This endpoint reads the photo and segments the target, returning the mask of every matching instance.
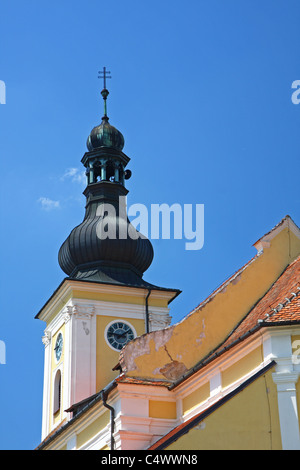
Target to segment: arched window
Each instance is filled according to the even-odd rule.
[[[55,414],[60,410],[61,404],[61,371],[59,370],[57,370],[54,381],[54,395],[53,410],[53,414]]]

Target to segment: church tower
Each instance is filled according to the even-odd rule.
[[[124,136],[109,123],[106,103],[109,92],[106,87],[107,70],[103,68],[104,87],[101,93],[104,101],[104,113],[101,124],[93,128],[87,140],[87,150],[81,161],[86,170],[87,185],[83,193],[86,199],[84,220],[73,229],[59,250],[58,261],[66,276],[36,317],[46,323],[43,341],[45,345],[42,440],[70,418],[70,413],[66,412],[71,406],[99,392],[118,376],[116,368],[122,347],[137,336],[165,327],[170,324],[169,303],[179,294],[179,290],[159,287],[146,282],[142,277],[153,261],[153,248],[151,242],[134,228],[127,217],[126,202],[127,190],[124,183],[132,174],[127,168],[130,158],[123,152]]]

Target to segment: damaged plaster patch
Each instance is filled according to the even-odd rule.
[[[184,364],[184,363],[176,361],[172,361],[172,362],[165,364],[165,366],[159,369],[159,372],[170,381],[174,381],[181,377],[188,370]]]
[[[205,329],[205,321],[203,317],[202,322],[202,331],[199,335],[199,336],[196,340],[197,345],[201,345],[203,340],[205,337],[206,336],[204,331]]]
[[[172,337],[174,330],[174,324],[173,326],[160,330],[154,331],[136,338],[127,344],[124,348],[123,353],[123,357],[125,368],[122,369],[128,372],[140,370],[141,375],[144,375],[142,368],[144,366],[139,367],[136,362],[137,359],[143,356],[151,354],[150,342],[152,341],[152,351],[154,366],[156,361],[157,366],[151,373],[155,375],[163,375],[168,381],[175,381],[188,371],[184,363],[177,360],[173,360],[167,348],[167,344]],[[153,354],[153,342],[157,353],[162,347],[166,354],[165,359],[170,360],[162,366],[157,364],[162,363],[162,359],[160,357]]]
[[[171,361],[171,362],[166,364],[161,368],[157,371],[161,374],[165,376],[164,377],[171,381],[175,381],[176,380],[184,374],[187,370],[187,369],[184,363],[173,360],[170,354],[167,349],[166,345],[164,345],[164,348],[167,354]]]
[[[162,347],[169,341],[173,334],[174,326],[161,330],[157,330],[139,337],[127,344],[124,349],[124,360],[126,367],[127,372],[139,369],[138,368],[135,362],[135,359],[141,356],[145,355],[149,355],[151,352],[150,345],[150,341],[153,340],[155,345],[155,351],[157,351]]]
[[[239,274],[232,280],[232,284],[235,285],[240,281],[241,277],[241,273]]]
[[[126,365],[126,372],[132,371],[137,369],[137,366],[134,360],[138,357],[146,354],[150,354],[150,348],[149,344],[150,340],[149,335],[144,335],[139,337],[132,341],[127,344],[124,349],[124,361]]]
[[[160,330],[155,331],[153,337],[153,339],[155,343],[155,350],[157,351],[167,343],[171,338],[173,334],[174,326]]]

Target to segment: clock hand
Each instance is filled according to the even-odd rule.
[[[115,337],[116,335],[119,339],[120,338],[126,334],[126,332],[122,333],[115,333]]]

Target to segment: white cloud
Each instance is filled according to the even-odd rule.
[[[82,184],[86,183],[86,179],[85,172],[83,171],[81,171],[77,168],[68,168],[65,172],[63,176],[62,175],[61,180],[65,180],[66,178],[70,178],[72,182],[76,182]]]
[[[41,203],[42,208],[46,210],[50,210],[55,209],[60,207],[60,203],[59,201],[55,201],[50,199],[46,197],[40,197],[38,200],[39,203]]]

